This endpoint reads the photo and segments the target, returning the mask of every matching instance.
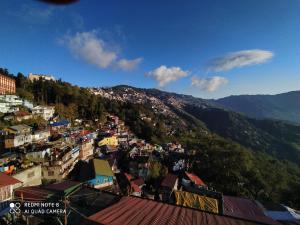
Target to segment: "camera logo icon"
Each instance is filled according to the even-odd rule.
[[[9,212],[12,214],[19,214],[21,213],[21,209],[19,208],[21,208],[21,204],[18,202],[14,203],[12,201],[9,205],[10,209]]]

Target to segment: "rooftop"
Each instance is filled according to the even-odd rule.
[[[229,196],[223,196],[224,204],[224,214],[233,216],[245,219],[261,222],[268,224],[272,224],[275,225],[279,224],[279,223],[265,216],[263,212],[255,202],[254,200],[247,199]]]
[[[5,174],[5,173],[0,172],[0,187],[11,185],[13,185],[19,183],[23,183],[17,179],[14,178]]]
[[[173,189],[174,185],[175,185],[176,181],[178,178],[176,175],[172,174],[167,174],[167,175],[163,180],[161,184],[161,186],[165,187],[169,187],[169,188]]]
[[[107,160],[95,159],[93,161],[95,172],[96,175],[113,176],[112,168],[110,166]]]
[[[67,181],[69,180],[58,183],[50,184],[44,187],[46,189],[52,191],[60,192],[64,192],[64,194],[68,194],[67,195],[71,193],[77,189],[81,186],[81,184],[80,182],[70,181]]]
[[[54,192],[50,191],[40,187],[41,186],[30,186],[28,187],[22,187],[15,190],[14,193],[16,197],[22,197],[24,200],[29,201],[42,201],[46,200],[54,194]]]
[[[195,174],[186,172],[186,174],[190,180],[196,184],[197,185],[201,186],[205,186],[205,183],[196,175]]]

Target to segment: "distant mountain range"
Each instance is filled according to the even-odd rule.
[[[242,113],[250,117],[255,118],[261,119],[266,118],[295,122],[300,124],[300,91],[295,91],[291,92],[274,95],[245,95],[231,96],[219,99],[213,102],[219,105],[232,110],[238,112]]]
[[[159,111],[170,116],[179,118],[183,120],[202,125],[204,130],[206,129],[223,137],[234,141],[250,149],[267,153],[281,159],[287,159],[300,165],[300,125],[284,122],[291,121],[300,122],[300,92],[293,92],[271,96],[233,96],[216,100],[207,100],[187,95],[166,92],[155,89],[144,89],[121,85],[110,88],[100,88],[93,91],[107,98],[139,104],[146,104],[151,106],[154,111]]]

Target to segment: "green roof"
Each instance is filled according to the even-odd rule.
[[[93,159],[93,161],[95,172],[96,175],[113,176],[113,173],[111,168],[108,162],[109,161],[98,159]]]

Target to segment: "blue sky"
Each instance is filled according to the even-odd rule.
[[[13,0],[0,1],[0,6],[2,10],[0,44],[0,66],[8,68],[12,73],[23,72],[26,76],[29,72],[51,74],[66,81],[82,86],[111,86],[121,84],[150,88],[159,88],[163,90],[188,94],[204,98],[217,98],[230,95],[243,94],[271,94],[300,89],[300,68],[299,64],[300,54],[300,0],[214,0],[159,0],[145,1],[121,0],[117,1],[81,0],[74,4],[63,6],[54,6],[36,1]]]

